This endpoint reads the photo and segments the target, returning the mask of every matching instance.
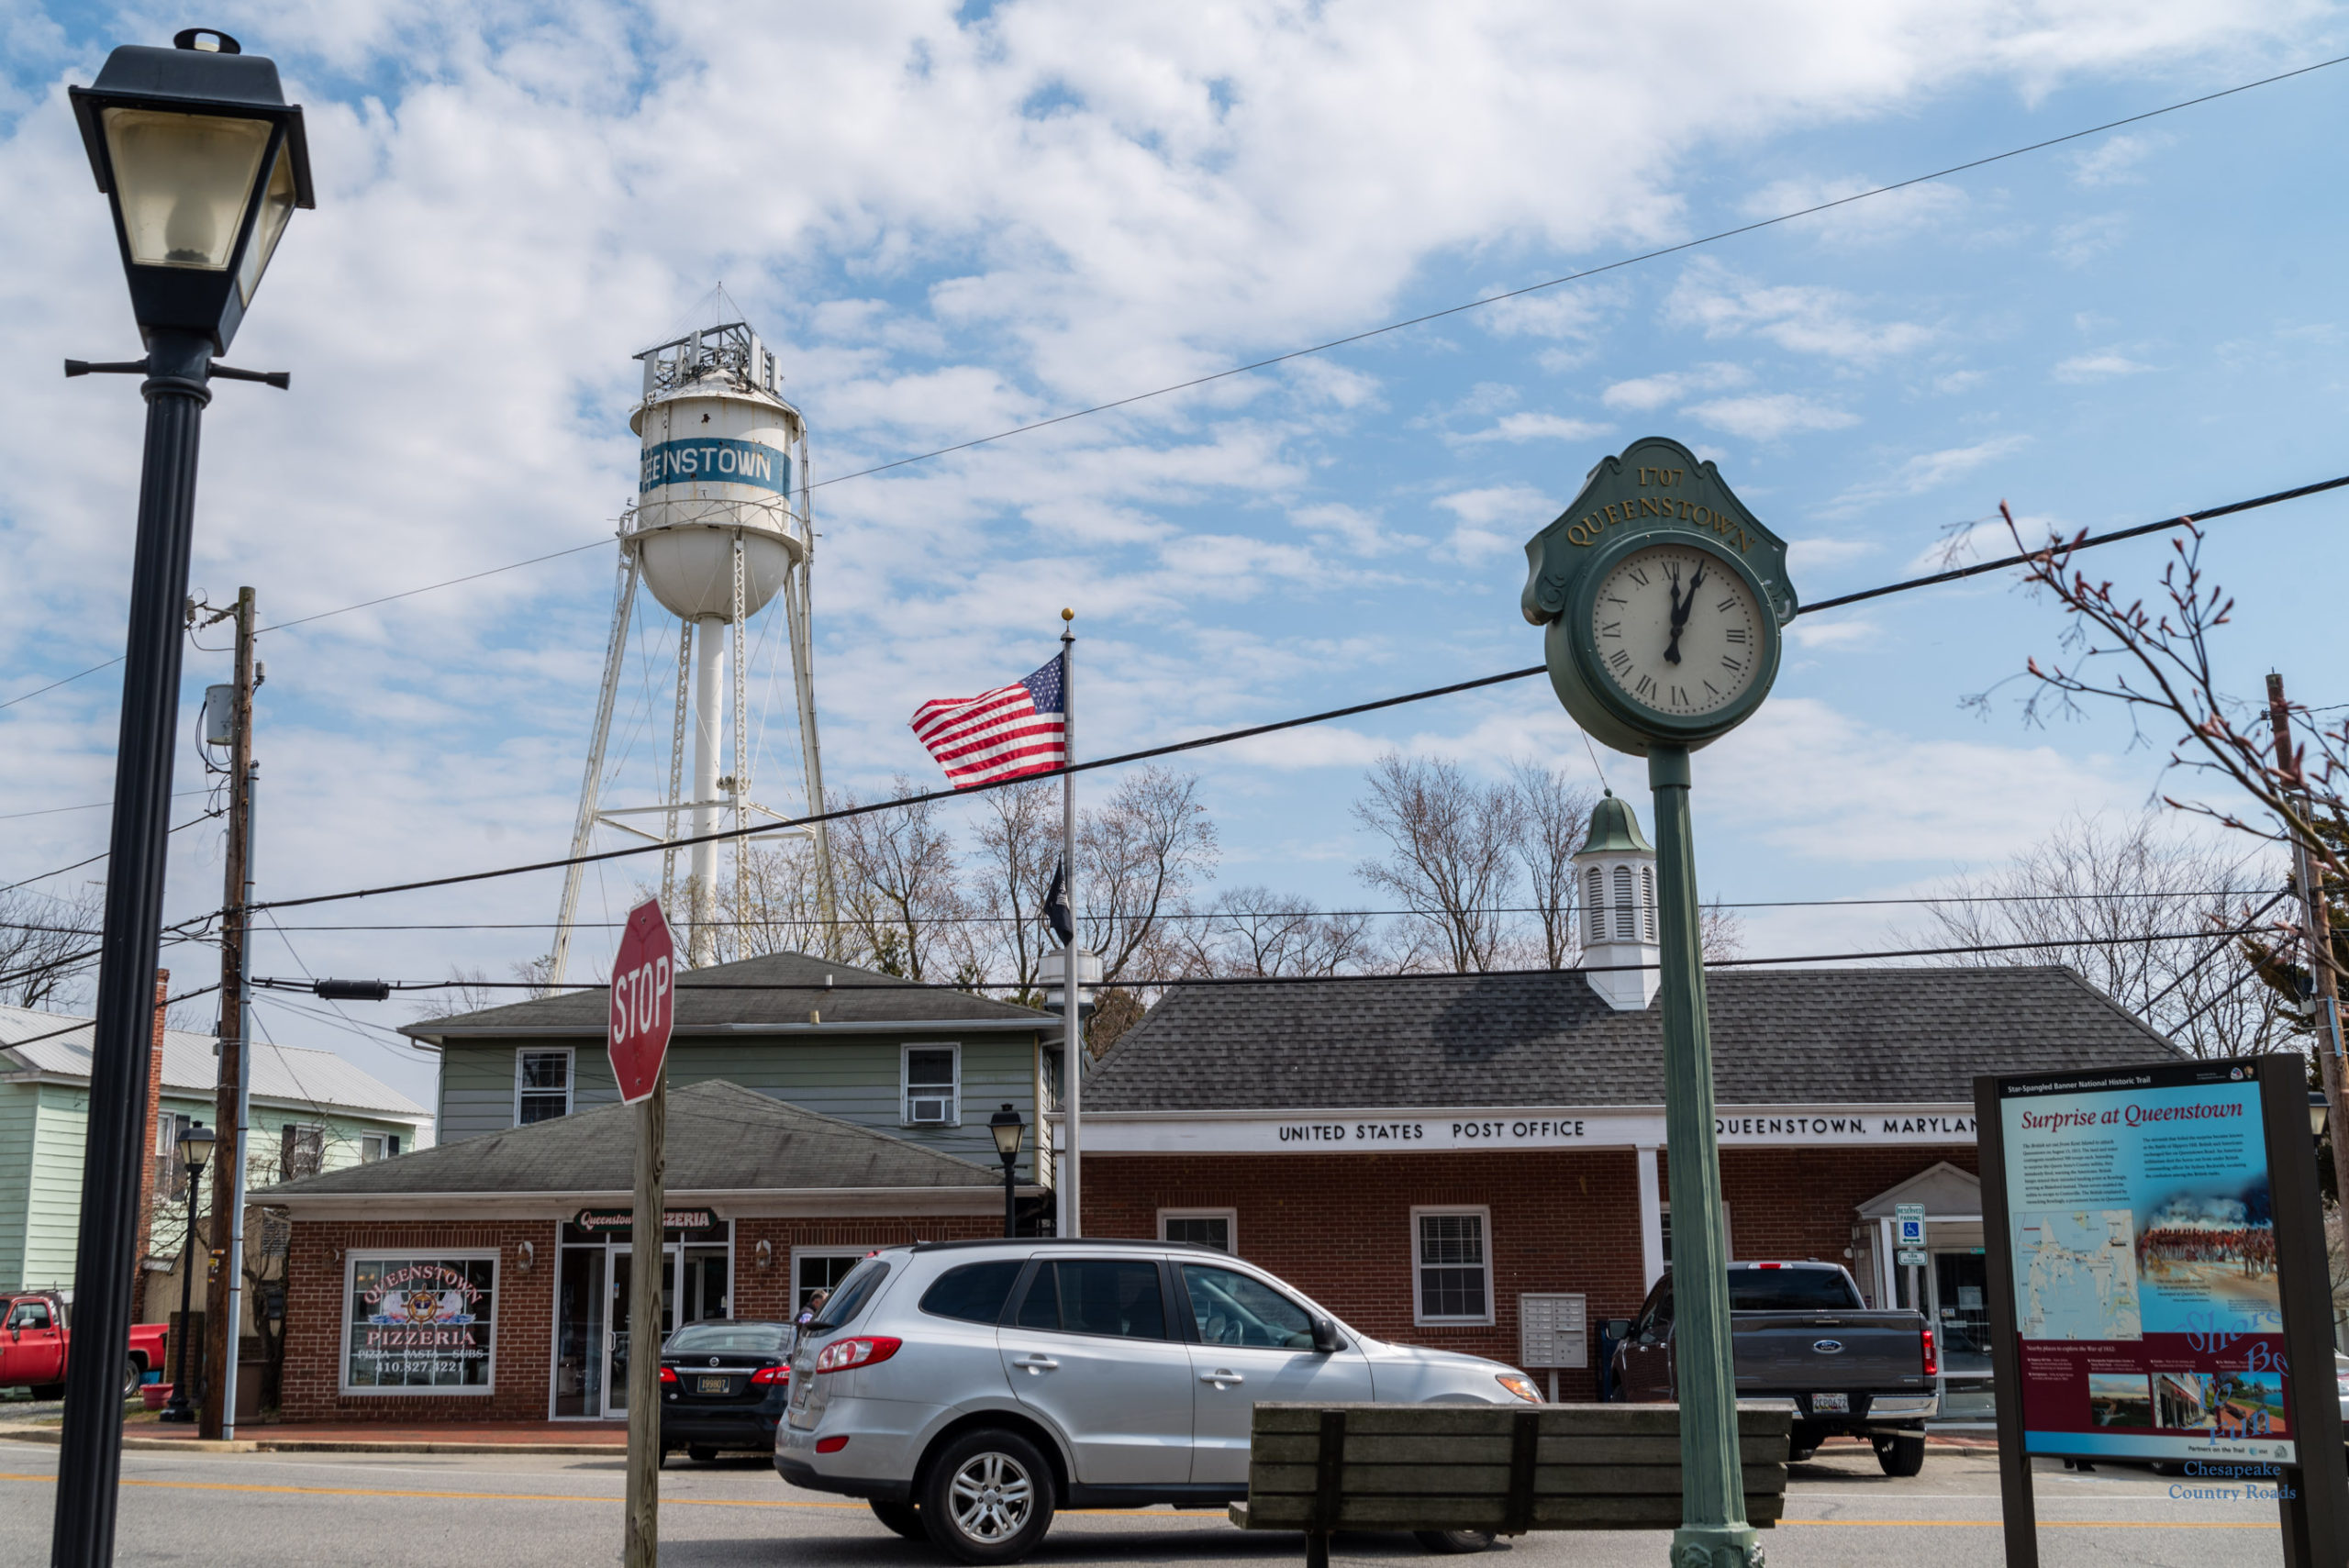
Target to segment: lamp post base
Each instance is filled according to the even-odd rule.
[[[1742,1523],[1733,1525],[1684,1526],[1675,1530],[1670,1554],[1671,1568],[1763,1568],[1765,1554],[1755,1529]]]

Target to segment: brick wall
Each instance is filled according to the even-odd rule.
[[[554,1220],[467,1222],[298,1221],[294,1225],[286,1268],[286,1338],[281,1414],[287,1422],[373,1419],[389,1421],[542,1421],[548,1419],[560,1225]],[[494,1249],[499,1257],[495,1309],[495,1380],[489,1394],[343,1395],[339,1392],[346,1254],[351,1251],[481,1251]],[[987,1238],[1001,1234],[999,1216],[737,1219],[731,1310],[736,1318],[783,1318],[790,1309],[792,1247],[864,1248],[914,1241]],[[536,1251],[530,1270],[520,1268],[519,1244],[528,1240]],[[758,1267],[757,1244],[770,1242],[770,1266]]]
[[[1367,1333],[1396,1341],[1453,1349],[1514,1363],[1519,1352],[1516,1297],[1522,1292],[1583,1293],[1594,1338],[1604,1318],[1631,1316],[1643,1298],[1635,1153],[1632,1150],[1395,1154],[1096,1155],[1086,1162],[1084,1223],[1087,1236],[1154,1238],[1159,1208],[1235,1209],[1239,1254],[1296,1284]],[[1722,1153],[1723,1183],[1740,1258],[1809,1258],[1842,1262],[1858,1204],[1943,1160],[1973,1172],[1976,1151],[1966,1149],[1731,1149]],[[1413,1323],[1413,1207],[1454,1205],[1489,1207],[1496,1322],[1486,1327],[1423,1326]],[[1560,1372],[1562,1398],[1595,1398],[1595,1371]]]

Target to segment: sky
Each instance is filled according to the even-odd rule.
[[[1052,655],[1063,606],[1077,610],[1080,753],[1096,756],[1538,662],[1542,637],[1519,616],[1523,547],[1600,459],[1651,433],[1690,444],[1792,548],[1794,585],[1809,601],[1931,571],[1953,530],[1988,551],[2001,499],[2036,533],[2146,522],[2343,473],[2343,65],[1201,387],[863,478],[832,477],[1576,272],[2349,53],[2349,12],[2320,3],[1547,4],[636,6],[221,1],[204,16],[277,62],[307,122],[318,206],[293,221],[228,360],[293,373],[292,392],[223,384],[206,415],[192,588],[217,605],[252,584],[268,627],[581,545],[595,548],[262,636],[259,891],[281,898],[556,856],[568,844],[613,598],[616,520],[633,494],[635,352],[738,306],[772,346],[813,435],[815,680],[828,786],[836,793],[937,777],[905,724],[916,705],[1019,678]],[[2033,728],[2017,709],[2025,660],[2059,651],[2055,610],[1999,573],[1795,621],[1771,700],[1695,765],[1700,886],[1728,902],[1912,897],[2006,860],[2069,815],[2136,813],[2179,783],[2113,714]],[[0,5],[0,883],[103,851],[111,783],[118,669],[21,696],[121,651],[142,411],[129,380],[60,380],[58,361],[136,353],[117,256],[64,95],[119,42],[164,43],[179,21],[147,10]],[[1353,868],[1374,846],[1342,807],[1386,749],[1453,759],[1481,777],[1533,757],[1646,802],[1640,762],[1586,746],[1538,679],[1189,756],[1223,839],[1222,879],[1371,906]],[[2273,666],[2305,703],[2349,701],[2321,625],[2345,502],[2336,495],[2212,523],[2204,561],[2241,602],[2219,651],[2224,684],[2249,695]],[[327,926],[551,921],[557,877],[290,910],[257,951],[259,973],[432,979],[543,951],[544,929],[333,930]],[[264,1007],[273,1039],[334,1050],[426,1101],[432,1065],[381,1032],[416,1006]],[[606,800],[651,801],[666,767],[659,621],[640,616]],[[1895,945],[1913,907],[1749,910],[1753,954]],[[774,618],[751,628],[758,795],[796,806],[788,671]],[[208,821],[175,838],[168,914],[217,906],[222,834]],[[230,669],[218,627],[188,649],[183,713]],[[2167,546],[2154,539],[2099,552],[2097,571],[2151,586]],[[589,878],[590,918],[624,912],[635,873]],[[174,985],[213,979],[208,951],[177,948]],[[205,786],[192,734],[173,787]],[[33,884],[67,895],[100,865]]]

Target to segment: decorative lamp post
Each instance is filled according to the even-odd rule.
[[[2329,1117],[2329,1106],[2326,1095],[2321,1089],[2309,1094],[2309,1113],[2311,1139],[2321,1142],[2325,1134]]]
[[[1006,1207],[1006,1238],[1016,1238],[1016,1166],[1024,1139],[1026,1124],[1012,1104],[1006,1102],[991,1118],[988,1125],[1004,1168]]]
[[[188,1398],[186,1380],[192,1282],[196,1264],[196,1216],[200,1178],[217,1140],[213,1130],[198,1121],[179,1134],[176,1145],[187,1173],[187,1229],[181,1259],[182,1292],[178,1326],[174,1332],[175,1362],[172,1396],[158,1419],[165,1422],[188,1423],[197,1418]]]
[[[213,30],[182,31],[172,49],[127,46],[113,50],[93,86],[70,91],[98,189],[108,196],[144,359],[103,364],[67,361],[66,373],[141,373],[148,410],[130,600],[94,1040],[89,1120],[75,1264],[75,1329],[94,1345],[127,1342],[136,1264],[139,1150],[150,1113],[146,1089],[181,664],[180,622],[187,582],[201,412],[217,377],[286,385],[288,378],[216,364],[241,324],[293,208],[314,206],[301,110],[285,103],[274,65]],[[70,1359],[52,1537],[52,1568],[103,1568],[112,1561],[122,1405],[114,1358],[89,1354]]]

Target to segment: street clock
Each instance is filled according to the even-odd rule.
[[[1779,666],[1782,628],[1796,613],[1798,601],[1786,573],[1786,544],[1754,517],[1722,482],[1715,467],[1667,438],[1645,438],[1593,468],[1575,503],[1528,543],[1529,574],[1520,606],[1530,623],[1546,627],[1545,662],[1560,701],[1586,731],[1617,750],[1644,755],[1653,744],[1701,748],[1749,717],[1767,695]]]

